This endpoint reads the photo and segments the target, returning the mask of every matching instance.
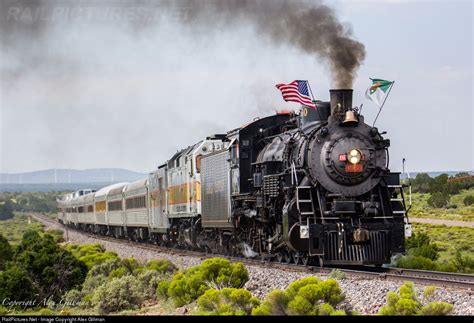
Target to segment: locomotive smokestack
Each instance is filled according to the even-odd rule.
[[[352,108],[352,103],[353,89],[330,89],[330,98],[331,114],[337,115],[341,115]]]

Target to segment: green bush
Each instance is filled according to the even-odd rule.
[[[281,316],[283,315],[287,315],[287,311],[288,303],[289,302],[288,297],[284,291],[280,290],[272,290],[267,296],[264,302],[259,306],[252,310],[252,315],[277,315]]]
[[[87,306],[88,304],[83,303],[83,295],[81,291],[76,289],[73,289],[64,294],[63,299],[64,304],[68,307],[72,307]]]
[[[112,258],[114,259],[109,259],[102,262],[93,266],[89,271],[88,273],[88,277],[90,276],[94,276],[101,275],[107,277],[111,274],[110,273],[121,266],[121,262],[120,258]]]
[[[65,241],[63,236],[64,232],[62,230],[58,229],[50,229],[46,231],[46,233],[52,235],[56,243],[61,243]]]
[[[44,316],[50,316],[54,315],[54,313],[51,309],[47,308],[43,308],[39,311],[39,315]]]
[[[13,203],[10,201],[12,200],[8,200],[1,204],[0,205],[0,220],[6,220],[10,219],[14,217],[14,215],[13,210],[14,212]]]
[[[195,300],[211,287],[223,288],[227,287],[240,288],[248,281],[249,277],[247,269],[240,263],[231,263],[229,260],[221,258],[212,258],[203,261],[201,265],[195,266],[188,269],[173,276],[166,294],[173,299],[176,306],[182,306]]]
[[[2,300],[6,299],[22,301],[20,300],[33,300],[38,292],[38,290],[34,284],[27,271],[21,267],[11,266],[5,270],[0,272],[0,299]]]
[[[452,261],[455,267],[458,272],[470,273],[474,273],[474,259],[468,255],[463,254],[459,249],[456,249],[454,258]]]
[[[289,285],[287,289],[283,291],[277,290],[272,291],[261,305],[252,311],[252,315],[345,315],[344,311],[336,311],[333,307],[344,299],[342,292],[336,280],[330,279],[323,281],[315,277],[307,277],[296,281]]]
[[[109,281],[108,277],[102,274],[94,275],[92,275],[89,273],[86,278],[82,286],[81,293],[82,291],[83,296],[90,294],[91,294],[99,287],[103,285]]]
[[[12,260],[13,254],[12,248],[8,241],[4,236],[0,234],[0,271],[4,269],[8,261]]]
[[[387,295],[387,305],[381,308],[378,315],[446,315],[452,311],[453,307],[451,304],[440,302],[435,302],[429,303],[424,306],[417,298],[414,289],[414,285],[410,282],[406,282],[399,288],[399,294],[390,291]]]
[[[400,268],[404,268],[424,270],[436,270],[438,269],[438,265],[436,261],[431,260],[431,259],[420,256],[409,255],[407,256],[403,256],[397,259],[396,266]]]
[[[164,280],[159,282],[157,287],[156,294],[157,295],[162,297],[166,299],[169,297],[168,292],[171,282],[171,280]]]
[[[142,287],[143,288],[141,288],[144,294],[147,299],[155,299],[159,282],[163,280],[164,278],[164,274],[154,270],[144,270],[137,275],[137,279],[139,280]]]
[[[430,237],[424,232],[419,233],[414,233],[411,237],[407,238],[405,246],[407,250],[407,256],[400,257],[397,261],[397,267],[417,269],[436,270],[438,264],[434,261],[439,258],[439,250],[438,246],[434,243],[432,243]]]
[[[442,208],[447,206],[450,198],[448,193],[444,192],[435,192],[433,193],[432,193],[430,198],[427,201],[428,205],[435,208]]]
[[[346,278],[346,274],[338,269],[333,269],[330,274],[330,278],[332,278],[338,280],[345,280]]]
[[[146,298],[142,290],[140,282],[137,278],[131,275],[127,276],[113,279],[105,284],[101,285],[95,292],[92,297],[92,305],[95,306],[100,314],[105,314],[122,310],[138,308]]]
[[[246,289],[226,288],[221,290],[209,289],[197,299],[198,307],[198,313],[202,315],[250,315],[253,308],[259,305],[260,301],[255,297]]]
[[[474,204],[474,195],[470,195],[466,196],[463,200],[463,204],[466,206],[469,206],[473,204]]]
[[[149,270],[154,270],[163,273],[167,273],[171,274],[177,271],[178,269],[171,261],[163,259],[159,259],[161,260],[152,260],[148,261],[144,267],[144,269]]]
[[[20,244],[17,248],[16,252],[9,266],[22,269],[31,280],[33,284],[38,290],[38,299],[50,298],[54,301],[58,301],[62,294],[81,285],[86,277],[87,267],[83,262],[78,260],[69,252],[60,247],[49,234],[40,235],[37,231],[30,230],[25,233]]]
[[[444,316],[449,314],[453,309],[453,305],[443,302],[435,301],[437,302],[432,302],[422,307],[419,314],[423,315],[432,316]]]
[[[99,244],[88,244],[84,245],[67,245],[66,250],[70,251],[74,256],[86,264],[89,269],[96,265],[108,260],[114,259],[118,259],[118,255],[116,253],[105,250],[103,246]]]
[[[124,276],[137,274],[143,270],[143,269],[140,265],[140,264],[136,259],[132,258],[126,258],[120,260],[120,266],[110,272],[109,277],[110,279],[115,278],[123,277]]]

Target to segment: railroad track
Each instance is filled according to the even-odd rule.
[[[330,274],[335,268],[354,278],[377,279],[397,281],[411,281],[415,283],[430,285],[435,285],[441,287],[453,287],[474,290],[474,275],[457,273],[452,273],[410,269],[398,268],[377,268],[369,266],[358,266],[350,268],[345,267],[333,266],[321,267],[282,263],[263,259],[256,259],[232,256],[182,249],[177,249],[159,246],[152,244],[131,241],[93,234],[79,230],[68,228],[70,230],[92,238],[107,241],[132,245],[137,248],[170,254],[178,256],[192,256],[204,259],[217,256],[226,258],[232,261],[238,261],[248,265],[261,266],[291,271]],[[42,222],[46,222],[63,227],[63,225],[52,219],[41,214],[33,213],[27,214]]]

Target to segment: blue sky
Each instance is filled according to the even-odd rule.
[[[1,92],[0,103],[0,172],[10,173],[52,168],[78,168],[119,167],[147,173],[167,159],[177,150],[194,143],[212,133],[221,133],[245,124],[256,116],[263,116],[283,108],[298,108],[297,104],[283,102],[275,84],[300,79],[308,79],[317,98],[328,99],[332,81],[325,63],[284,44],[276,45],[255,32],[250,26],[242,25],[231,29],[202,33],[182,26],[170,19],[140,32],[127,30],[116,22],[67,21],[52,22],[46,38],[26,41],[19,39],[15,45],[16,52],[0,47]],[[401,159],[406,158],[408,171],[474,170],[472,81],[473,77],[473,6],[471,1],[330,1],[342,21],[351,27],[354,37],[365,45],[367,55],[354,84],[354,105],[362,104],[367,123],[373,123],[378,108],[363,96],[370,83],[369,77],[395,80],[395,84],[376,125],[391,139],[390,158],[392,170],[401,171]],[[2,72],[23,71],[12,81]]]

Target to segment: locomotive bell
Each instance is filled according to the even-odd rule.
[[[354,111],[353,110],[349,110],[345,112],[345,117],[343,121],[343,125],[352,126],[354,126],[358,124],[358,120]]]

